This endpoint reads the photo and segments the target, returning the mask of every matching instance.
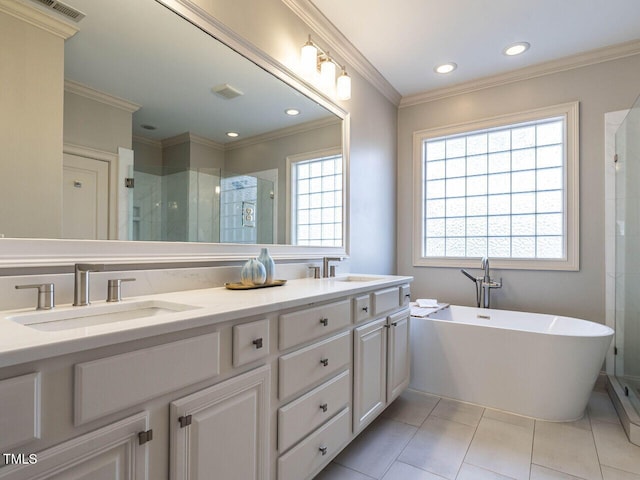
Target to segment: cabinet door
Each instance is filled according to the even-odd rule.
[[[372,421],[384,408],[386,404],[387,329],[387,318],[382,318],[366,324],[355,329],[354,340],[354,407],[353,429],[356,434]]]
[[[63,443],[38,453],[33,457],[27,456],[19,461],[24,464],[7,466],[0,469],[0,479],[6,480],[146,480],[148,476],[148,446],[139,444],[139,433],[148,430],[148,413],[141,413]]]
[[[387,403],[391,402],[406,389],[409,384],[410,376],[409,328],[410,310],[405,310],[389,316],[388,349],[387,382]]]
[[[171,445],[171,480],[201,480],[215,478],[230,480],[267,480],[269,472],[269,448],[268,425],[270,374],[270,366],[264,366],[221,383],[171,403],[170,413]]]

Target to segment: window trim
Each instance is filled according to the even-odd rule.
[[[294,179],[293,174],[293,165],[302,162],[332,156],[336,156],[340,155],[342,158],[342,232],[343,244],[346,243],[346,205],[345,162],[344,153],[341,147],[337,146],[324,149],[286,156],[286,238],[288,243],[292,244],[294,240],[293,215],[293,209],[296,207],[294,199],[295,186],[293,183]]]
[[[423,142],[428,139],[533,121],[556,116],[564,116],[566,120],[566,143],[565,147],[566,163],[564,184],[565,232],[565,247],[566,257],[562,259],[514,259],[492,258],[491,263],[493,268],[513,269],[579,271],[579,101],[567,103],[510,114],[491,117],[473,121],[413,132],[413,266],[422,267],[453,267],[474,268],[479,266],[479,258],[465,257],[427,257],[423,255],[424,233],[424,206],[422,186],[423,173]]]

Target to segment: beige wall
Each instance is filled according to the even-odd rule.
[[[225,152],[222,150],[196,141],[192,141],[190,145],[190,169],[223,169],[225,161]],[[211,173],[209,170],[207,173]]]
[[[117,154],[119,147],[132,149],[132,113],[116,107],[81,96],[70,92],[64,91],[64,142]]]
[[[359,272],[392,274],[396,272],[396,132],[397,108],[347,64],[347,68],[352,78],[352,100],[340,104],[351,114],[350,191],[350,270]],[[198,4],[237,33],[294,71],[297,67],[300,49],[308,35],[315,33],[304,23],[280,0],[195,0]]]
[[[473,284],[461,274],[457,268],[412,267],[412,133],[418,130],[463,122],[577,100],[580,102],[580,272],[494,270],[493,276],[503,278],[503,289],[492,292],[492,307],[568,315],[604,323],[605,309],[604,222],[604,113],[629,108],[640,91],[640,55],[626,58],[518,82],[400,109],[398,123],[398,273],[415,276],[412,291],[413,297],[436,298],[440,301],[464,305],[475,305],[475,293]]]
[[[60,238],[62,225],[62,170],[63,54],[63,39],[6,14],[0,12],[0,31],[2,35],[0,57],[0,143],[2,150],[0,161],[0,234],[11,237]],[[24,222],[25,217],[31,220]]]

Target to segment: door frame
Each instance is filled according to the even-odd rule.
[[[107,234],[110,241],[118,238],[118,234],[117,227],[118,223],[117,212],[117,196],[118,162],[119,156],[116,154],[83,146],[67,143],[63,143],[63,154],[69,154],[101,161],[108,162],[108,215],[107,213],[108,225]]]

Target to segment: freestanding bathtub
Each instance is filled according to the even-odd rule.
[[[607,326],[575,318],[492,309],[483,309],[459,306],[451,306],[423,318],[411,318],[411,335],[412,367],[410,387],[416,390],[549,421],[572,421],[582,417],[614,332]]]

